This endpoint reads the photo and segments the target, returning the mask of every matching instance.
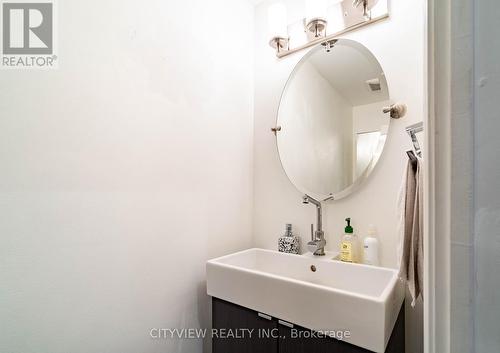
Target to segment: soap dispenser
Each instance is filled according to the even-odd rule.
[[[282,252],[294,254],[300,254],[300,241],[299,237],[293,234],[292,229],[292,224],[286,224],[285,234],[279,238],[278,244],[278,248],[279,252]]]
[[[345,232],[341,240],[340,259],[344,262],[348,262],[355,263],[359,262],[359,242],[357,237],[354,233],[354,228],[350,225],[351,219],[346,217],[347,226],[345,228]]]

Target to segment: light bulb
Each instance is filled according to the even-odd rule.
[[[306,0],[306,17],[308,21],[318,18],[322,18],[322,19],[326,18],[327,2],[326,0]]]
[[[268,30],[269,38],[279,37],[284,38],[288,38],[287,27],[287,11],[286,7],[283,3],[279,2],[273,4],[269,6],[268,11]]]

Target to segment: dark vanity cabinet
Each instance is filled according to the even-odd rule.
[[[367,353],[371,351],[332,338],[311,337],[311,331],[306,329],[228,302],[217,298],[213,298],[212,307],[212,313],[214,333],[213,338],[213,353]],[[401,310],[387,348],[386,353],[405,353],[404,328],[404,305]]]
[[[213,298],[212,305],[212,327],[217,330],[218,335],[212,334],[213,353],[274,353],[278,352],[278,323],[276,319],[270,317],[240,306],[221,300],[217,298]],[[225,333],[229,334],[229,330],[240,335],[240,337],[228,337]],[[262,333],[269,333],[268,338]],[[260,337],[257,336],[261,333]]]

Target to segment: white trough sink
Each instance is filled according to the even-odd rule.
[[[318,258],[281,253],[275,251],[260,249],[250,249],[244,251],[207,261],[207,291],[209,295],[240,305],[313,330],[322,331],[349,331],[350,337],[344,341],[375,352],[384,352],[390,337],[404,299],[404,285],[398,278],[396,270],[357,264],[352,264]],[[315,266],[315,273],[310,267]]]

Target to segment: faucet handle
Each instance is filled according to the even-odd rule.
[[[316,239],[314,231],[314,224],[311,224],[310,228],[311,230],[311,241],[315,241]]]

